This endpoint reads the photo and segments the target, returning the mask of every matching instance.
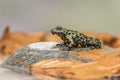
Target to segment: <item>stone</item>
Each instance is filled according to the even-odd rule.
[[[75,60],[83,62],[89,62],[93,60],[86,58],[78,58],[77,55],[69,53],[69,51],[60,51],[59,47],[55,47],[57,43],[58,44],[60,43],[58,42],[37,42],[39,43],[34,43],[26,46],[14,52],[13,55],[14,56],[18,59],[29,65],[31,65],[37,62],[47,59],[54,59],[52,58],[64,59]],[[10,57],[5,61],[6,62],[2,64],[1,67],[8,68],[14,71],[22,73],[29,74],[30,72],[29,70],[30,66],[26,67],[25,65],[19,63],[11,57]],[[114,48],[110,48],[106,46],[101,47],[106,50],[109,50]],[[86,51],[89,49],[82,48],[80,49],[78,50],[80,51]]]

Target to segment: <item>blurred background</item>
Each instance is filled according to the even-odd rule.
[[[59,25],[72,29],[80,31],[88,31],[103,32],[107,32],[111,34],[118,34],[120,33],[119,28],[120,30],[120,0],[0,0],[0,34],[1,34],[6,26],[7,25],[9,25],[10,26],[12,31],[19,30],[27,32],[33,32],[45,30],[48,30]]]

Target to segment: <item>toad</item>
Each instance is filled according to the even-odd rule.
[[[71,50],[71,48],[85,48],[96,49],[100,49],[101,47],[101,43],[99,39],[97,38],[90,37],[84,34],[74,30],[70,30],[66,28],[62,28],[61,26],[57,26],[57,27],[52,29],[51,32],[51,33],[59,36],[64,42],[61,44],[58,45],[65,46],[66,46],[66,50]]]

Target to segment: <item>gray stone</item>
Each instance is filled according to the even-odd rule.
[[[39,61],[41,61],[47,59],[51,59],[55,58],[62,59],[66,59],[75,60],[83,62],[89,62],[93,60],[86,58],[78,58],[77,55],[69,53],[69,51],[60,51],[58,47],[54,47],[57,46],[55,45],[60,43],[56,42],[40,42],[38,43],[34,43],[26,46],[14,52],[13,55],[14,56],[22,61],[27,64],[31,65]],[[30,72],[29,70],[30,66],[27,67],[21,64],[16,61],[11,57],[10,57],[6,60],[7,61],[0,66],[11,69],[17,72],[25,73],[29,74]],[[102,47],[106,50],[108,50],[113,49],[105,46],[104,46]],[[84,48],[80,48],[82,49],[79,49],[79,51],[86,51],[88,50]]]

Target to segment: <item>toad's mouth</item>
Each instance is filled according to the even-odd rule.
[[[62,34],[61,31],[55,30],[53,30],[55,29],[51,30],[51,32],[53,35],[57,34],[58,35]]]
[[[53,35],[56,34],[54,30],[51,30],[51,32]]]

